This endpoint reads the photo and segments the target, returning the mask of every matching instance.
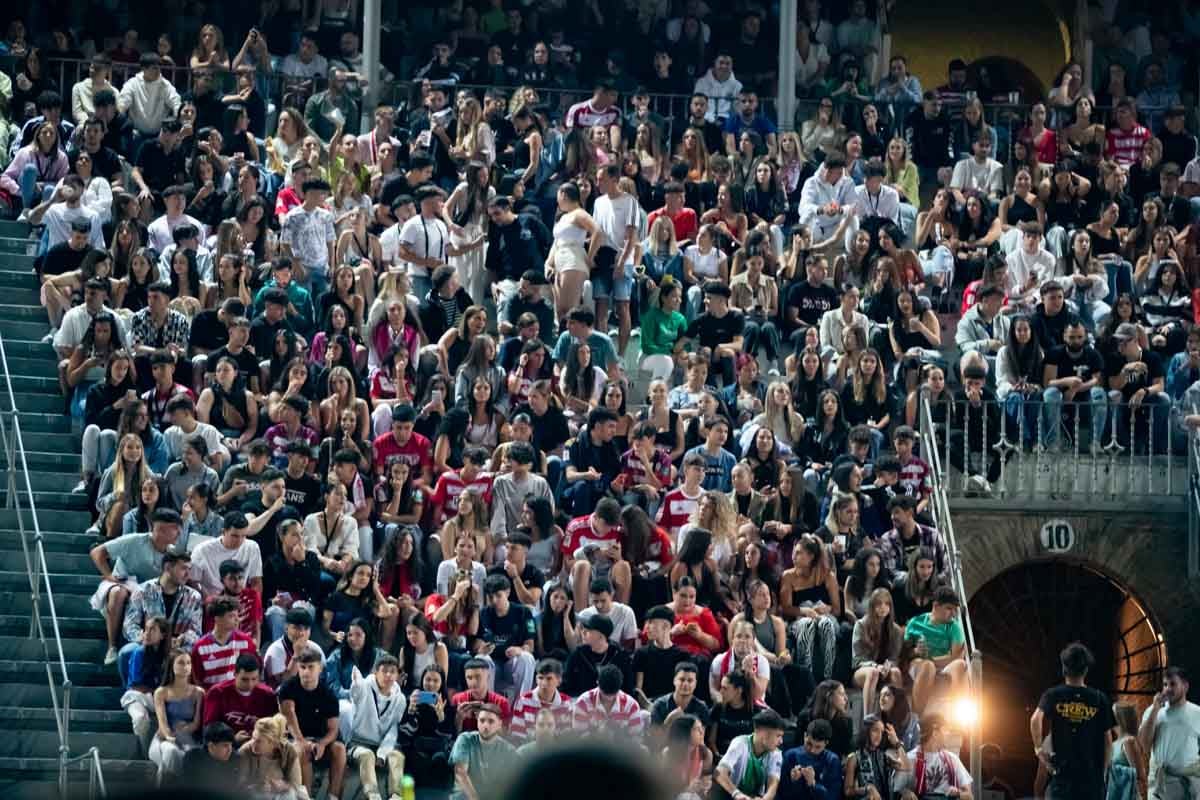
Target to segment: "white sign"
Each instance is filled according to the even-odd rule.
[[[1074,544],[1074,531],[1072,526],[1067,520],[1059,518],[1050,520],[1043,524],[1040,531],[1040,540],[1042,548],[1049,552],[1056,553],[1063,553],[1071,550]]]

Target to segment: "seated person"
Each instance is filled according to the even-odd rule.
[[[961,689],[966,683],[968,666],[963,656],[965,649],[962,627],[957,618],[960,602],[953,589],[943,586],[935,592],[932,612],[918,615],[909,621],[905,629],[905,638],[915,642],[914,658],[908,670],[914,682],[913,707],[919,714],[929,701],[937,675],[942,674],[950,679],[953,692]]]

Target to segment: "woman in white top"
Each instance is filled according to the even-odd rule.
[[[490,173],[487,165],[478,161],[472,161],[466,166],[465,180],[458,185],[443,206],[443,216],[451,235],[451,242],[458,251],[448,259],[450,265],[456,267],[461,284],[477,304],[489,295],[484,245],[487,237],[487,205],[495,195],[495,189],[489,186]]]
[[[303,538],[306,549],[316,553],[324,571],[336,576],[342,576],[358,558],[360,553],[358,524],[352,514],[346,512],[346,490],[340,482],[333,485],[326,494],[324,510],[308,515],[303,524]]]
[[[94,175],[92,157],[85,150],[81,150],[75,160],[75,171],[83,180],[85,186],[81,199],[82,206],[95,212],[101,223],[108,223],[111,219],[113,194],[108,176]]]
[[[1111,310],[1105,299],[1109,292],[1106,270],[1091,254],[1091,238],[1086,230],[1077,230],[1072,237],[1071,252],[1061,260],[1056,279],[1062,287],[1066,298],[1071,301],[1088,330],[1093,331],[1106,320]]]
[[[751,681],[751,698],[756,703],[762,702],[766,694],[770,679],[770,663],[766,656],[759,652],[755,635],[754,623],[746,619],[737,619],[729,627],[730,649],[714,658],[710,668],[709,680],[711,696],[718,697],[722,678],[732,672],[742,672]]]
[[[557,202],[560,213],[553,230],[554,241],[545,264],[546,275],[554,284],[556,312],[560,321],[565,319],[567,312],[581,303],[584,282],[588,279],[592,265],[584,245],[589,236],[595,236],[598,231],[597,225],[589,213],[581,207],[581,196],[578,186],[573,183],[565,183],[558,189]]]
[[[830,349],[839,356],[845,354],[844,336],[847,328],[861,328],[865,338],[869,338],[869,321],[859,309],[860,291],[854,284],[848,282],[842,285],[841,303],[838,308],[829,310],[821,316],[819,327],[821,350]]]
[[[719,280],[727,285],[729,281],[729,265],[725,253],[716,247],[715,228],[711,225],[703,225],[698,232],[696,243],[687,247],[684,251],[683,269],[685,282],[688,286],[687,299],[685,314],[690,321],[696,318],[702,310],[703,296],[703,284],[709,280]]]
[[[593,363],[591,348],[585,340],[572,346],[560,378],[560,388],[564,404],[564,413],[574,434],[592,409],[599,405],[607,376],[604,371]]]

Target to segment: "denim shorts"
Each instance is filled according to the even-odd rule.
[[[597,268],[590,273],[593,298],[600,299],[607,299],[611,297],[615,302],[628,302],[631,298],[634,281],[634,268],[632,264],[625,264],[623,276],[618,280],[614,281],[614,269],[608,266]]]

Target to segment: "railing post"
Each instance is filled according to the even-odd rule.
[[[969,738],[969,751],[970,771],[972,778],[972,785],[976,787],[982,787],[982,751],[983,743],[982,726],[983,706],[982,675],[982,657],[980,652],[976,650],[972,654],[969,664],[969,695],[974,711]]]

